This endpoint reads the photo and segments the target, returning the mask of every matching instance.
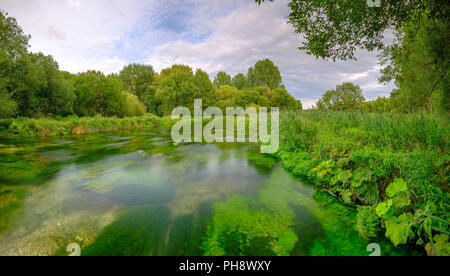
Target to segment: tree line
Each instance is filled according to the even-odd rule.
[[[277,67],[268,59],[259,61],[244,74],[240,73],[233,78],[225,72],[219,72],[212,82],[207,73],[199,69],[195,71],[187,65],[174,65],[157,73],[151,65],[133,64],[127,65],[117,74],[106,75],[101,72],[91,71],[75,74],[59,70],[58,63],[50,56],[39,53],[31,53],[28,49],[30,36],[26,35],[13,17],[9,17],[7,13],[0,11],[0,103],[0,117],[4,118],[21,116],[25,117],[62,116],[76,115],[82,117],[99,115],[124,117],[141,115],[147,112],[162,116],[171,114],[172,110],[178,106],[193,107],[194,99],[202,99],[205,107],[216,106],[224,109],[229,106],[256,106],[290,108],[301,109],[301,103],[289,94],[283,85],[281,75]]]

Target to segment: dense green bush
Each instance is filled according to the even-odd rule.
[[[145,114],[146,110],[146,109],[145,105],[140,102],[137,96],[134,95],[126,92],[123,92],[126,94],[126,98],[127,104],[125,110],[125,116],[131,116],[129,117],[139,116]]]
[[[386,232],[386,236],[396,245],[412,242],[423,245],[428,243],[433,244],[434,236],[438,234],[448,235],[450,215],[448,201],[450,196],[448,185],[448,170],[450,166],[449,142],[450,132],[448,117],[431,113],[409,114],[380,114],[313,111],[311,112],[286,112],[281,115],[280,130],[281,147],[276,155],[282,160],[285,167],[296,175],[338,196],[343,203],[363,206],[358,209],[358,229],[363,237],[372,238],[377,232],[377,216]]]
[[[6,118],[14,116],[17,112],[17,103],[5,92],[1,92],[0,90],[0,103],[1,101],[0,110],[0,118]]]

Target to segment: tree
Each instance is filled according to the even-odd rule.
[[[232,80],[232,86],[236,87],[238,90],[242,90],[248,88],[248,81],[245,75],[241,73],[238,73]]]
[[[154,75],[155,73],[152,66],[148,65],[134,64],[126,65],[119,74],[118,77],[122,82],[124,90],[135,95],[142,100],[144,97],[148,87],[151,85],[154,79]]]
[[[277,107],[285,109],[302,109],[302,107],[301,102],[296,100],[293,96],[290,95],[284,87],[281,87],[274,89],[270,95],[271,106],[273,107]]]
[[[17,103],[12,99],[11,98],[5,90],[0,90],[0,118],[7,118],[12,117],[16,115],[18,110],[17,105]]]
[[[127,95],[123,91],[122,83],[114,77],[108,76],[103,79],[99,88],[99,94],[101,94],[101,101],[98,106],[98,113],[104,116],[117,116],[121,117],[126,116],[127,108]]]
[[[181,106],[193,108],[193,105],[195,96],[199,90],[195,83],[194,75],[190,67],[182,65],[173,65],[173,67],[162,70],[160,78],[156,84],[157,89],[156,92],[156,98],[161,103],[158,109],[159,113],[165,115],[170,115],[175,107]]]
[[[234,107],[238,106],[235,100],[240,92],[236,88],[229,85],[223,85],[218,89],[216,98],[217,100],[216,105],[224,111],[225,111],[227,107]]]
[[[26,35],[17,23],[16,19],[8,16],[6,12],[0,10],[0,101],[1,105],[0,110],[0,117],[11,117],[16,115],[18,111],[18,104],[15,98],[15,94],[25,86],[23,77],[26,72],[26,62],[23,58],[27,55],[28,49],[28,42],[30,37]]]
[[[148,87],[144,97],[143,101],[142,101],[146,107],[148,112],[161,116],[163,114],[160,114],[158,108],[160,104],[156,96],[156,87],[153,85]]]
[[[25,34],[21,28],[14,17],[8,17],[8,14],[2,10],[0,10],[0,48],[4,53],[5,55],[13,60],[21,57],[27,54],[28,48],[29,47],[28,43],[30,36]]]
[[[75,96],[70,81],[66,79],[59,70],[58,63],[50,56],[46,56],[41,53],[36,54],[28,53],[28,41],[30,37],[25,35],[15,19],[8,16],[0,10],[0,87],[2,98],[5,103],[5,109],[9,112],[2,112],[4,117],[5,114],[14,115],[18,112],[21,116],[52,115],[59,115],[63,116],[72,114],[72,106]]]
[[[392,104],[391,99],[384,97],[378,97],[377,100],[373,101],[369,101],[362,104],[362,107],[365,111],[370,112],[375,112],[380,113],[391,112],[392,110]]]
[[[1,117],[11,117],[16,115],[19,111],[18,104],[16,100],[16,95],[20,93],[26,86],[24,80],[24,76],[27,71],[27,64],[26,60],[22,58],[15,60],[9,56],[4,49],[0,48],[0,92],[2,101],[0,102],[2,106],[1,109],[4,111],[0,111],[2,113]]]
[[[224,85],[228,85],[231,86],[231,76],[226,73],[227,72],[222,71],[218,73],[214,80],[214,83],[217,88],[219,88]]]
[[[130,117],[143,115],[146,111],[146,106],[140,102],[137,96],[133,94],[126,92],[124,92],[126,96],[126,106],[125,110],[124,115]]]
[[[124,116],[126,111],[127,98],[126,94],[122,92],[122,86],[119,80],[111,76],[107,77],[102,73],[95,71],[89,71],[85,73],[78,74],[73,80],[74,91],[77,97],[74,104],[74,112],[79,116],[94,116],[98,114],[105,116]]]
[[[210,79],[209,78],[208,74],[200,69],[197,69],[194,78],[194,82],[198,89],[196,94],[195,97],[197,99],[202,99],[203,101],[203,106],[207,107],[213,105],[215,101],[214,88],[212,83]]]
[[[353,111],[358,109],[362,106],[360,105],[365,102],[365,98],[363,97],[361,88],[360,87],[349,82],[346,82],[341,85],[337,85],[335,90],[327,91],[317,103],[317,107],[320,109],[328,109],[338,111]]]
[[[411,23],[407,24],[396,35],[398,43],[384,48],[383,52],[380,56],[380,64],[384,67],[381,71],[382,75],[380,82],[387,83],[394,80],[398,88],[390,95],[395,104],[395,108],[399,111],[408,111],[410,112],[418,110],[439,111],[450,111],[450,105],[449,70],[450,64],[449,60],[450,52],[450,31],[448,22],[432,21],[424,17],[422,23],[419,27],[415,26]],[[412,32],[415,33],[414,37],[408,34]]]
[[[29,54],[28,57],[27,69],[25,77],[25,86],[20,91],[16,93],[16,98],[20,105],[21,115],[32,116],[36,114],[48,115],[50,114],[63,116],[73,114],[73,104],[75,97],[71,81],[65,79],[63,75],[59,70],[58,63],[54,60],[52,56],[47,56],[41,53],[36,54]]]
[[[262,86],[266,86],[272,89],[279,88],[282,84],[282,78],[279,70],[270,59],[266,59],[257,62],[254,67],[250,67],[247,74],[248,82],[250,87]]]
[[[259,92],[253,89],[246,89],[242,90],[238,90],[236,93],[235,91],[234,100],[236,106],[243,107],[254,106],[258,106],[259,104],[260,95]],[[235,87],[233,87],[237,89],[239,88]]]
[[[448,21],[450,6],[447,1],[437,0],[382,0],[380,7],[372,7],[368,5],[367,1],[341,0],[324,1],[310,0],[293,0],[288,4],[290,8],[289,22],[294,28],[297,33],[302,34],[305,40],[300,48],[309,54],[326,59],[355,59],[355,50],[362,49],[372,50],[379,49],[383,46],[383,35],[385,30],[399,30],[407,23],[411,23],[416,26],[420,26],[424,16],[430,19],[444,22]],[[265,0],[255,0],[260,4]]]

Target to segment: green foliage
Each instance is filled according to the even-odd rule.
[[[0,118],[6,118],[14,116],[17,112],[18,108],[17,109],[17,104],[6,92],[2,91],[1,93],[0,91],[0,102],[2,103],[0,106]]]
[[[285,256],[293,251],[299,239],[293,228],[295,216],[293,206],[307,206],[313,209],[295,189],[296,185],[291,176],[284,173],[283,168],[279,167],[273,170],[270,177],[264,184],[264,188],[259,190],[257,199],[241,196],[233,196],[225,201],[214,203],[214,215],[208,229],[208,235],[204,245],[205,255],[222,256],[251,256],[272,255]]]
[[[74,111],[77,116],[94,116],[98,114],[105,116],[124,116],[127,102],[127,97],[122,91],[122,87],[120,81],[113,77],[106,77],[103,73],[94,71],[87,71],[89,72],[79,74],[73,79],[74,91],[77,97],[74,104]]]
[[[305,112],[283,112],[280,117],[280,150],[275,155],[281,159],[285,168],[306,181],[310,182],[332,193],[346,204],[363,206],[358,209],[357,228],[362,237],[369,238],[375,234],[379,220],[382,228],[389,229],[387,236],[395,245],[415,242],[422,245],[433,241],[433,235],[448,232],[449,207],[446,203],[449,197],[447,184],[449,163],[448,150],[449,136],[448,117],[437,114],[390,114],[317,111]]]
[[[79,118],[75,116],[69,117],[59,120],[45,118],[39,119],[20,118],[16,119],[0,119],[0,136],[11,136],[15,135],[22,136],[49,136],[53,137],[85,134],[90,133],[138,129],[147,126],[171,125],[173,122],[170,120],[152,115],[145,115],[140,117],[128,118],[107,118],[96,116],[98,117],[86,118]]]
[[[425,247],[427,251],[429,256],[449,256],[450,254],[450,247],[449,236],[446,234],[438,234],[440,235],[435,235],[433,239],[434,243],[428,243]]]
[[[46,56],[41,53],[37,54],[28,54],[28,41],[30,37],[25,35],[14,18],[8,17],[6,13],[0,10],[0,95],[3,105],[0,109],[0,117],[11,117],[19,113],[26,116],[45,115],[59,115],[64,116],[72,113],[72,105],[74,96],[70,82],[66,80],[60,72],[57,64],[51,56]]]
[[[194,82],[198,89],[196,94],[195,97],[197,99],[202,99],[203,101],[203,106],[207,107],[208,106],[213,106],[215,101],[215,93],[213,85],[210,80],[208,74],[200,69],[197,69],[197,70],[194,77]]]
[[[190,67],[182,65],[174,65],[170,68],[162,70],[161,75],[156,84],[157,85],[156,96],[161,104],[159,107],[159,113],[165,115],[169,115],[175,107],[181,106],[193,108],[194,98],[199,88],[195,84],[194,79],[194,75]]]
[[[214,79],[214,85],[218,88],[225,85],[231,86],[231,76],[226,73],[227,72],[221,71],[220,71]]]
[[[336,86],[336,90],[327,91],[317,103],[317,107],[320,109],[328,109],[338,111],[354,111],[359,109],[365,100],[362,94],[362,91],[360,87],[348,82]]]
[[[148,65],[135,64],[131,64],[124,67],[119,74],[118,77],[121,81],[123,85],[123,89],[127,92],[131,93],[137,96],[139,100],[143,100],[148,88],[152,83],[154,79],[154,75],[155,73],[152,66]]]
[[[169,116],[174,108],[181,106],[193,109],[194,99],[203,99],[203,107],[218,106],[223,108],[235,106],[250,107],[264,107],[277,106],[289,108],[301,108],[301,103],[288,94],[284,88],[272,91],[281,85],[281,75],[276,66],[269,60],[260,61],[248,71],[252,81],[252,89],[250,89],[247,77],[240,73],[232,79],[226,72],[219,72],[212,84],[207,73],[199,69],[194,74],[192,68],[182,65],[174,65],[163,70],[160,74],[156,74],[151,65],[133,64],[125,66],[120,73],[107,76],[100,72],[88,71],[76,75],[60,71],[57,62],[50,56],[28,53],[28,41],[30,37],[25,35],[14,18],[8,17],[6,13],[0,12],[0,38],[0,98],[2,105],[0,109],[0,118],[7,118],[15,116],[36,117],[55,117],[75,115],[80,116],[141,116],[146,110],[160,116]]]
[[[250,67],[247,74],[248,82],[250,87],[264,86],[269,87],[273,89],[280,87],[282,84],[282,78],[278,68],[270,59],[264,59],[266,60],[261,60],[256,63],[254,67]]]
[[[21,187],[9,186],[3,185],[0,189],[0,233],[6,230],[10,224],[12,217],[12,213],[21,207],[23,203],[23,199],[27,196],[27,189]]]
[[[422,16],[420,25],[412,23],[405,24],[402,29],[397,32],[397,44],[386,47],[380,57],[380,62],[383,67],[381,71],[382,75],[380,81],[385,82],[395,81],[398,89],[393,91],[391,98],[394,103],[392,108],[397,111],[408,112],[420,110],[430,110],[442,112],[447,112],[450,110],[449,101],[448,75],[449,67],[450,47],[447,42],[448,41],[449,25],[448,20],[441,21],[437,20],[431,20],[424,16]]]
[[[389,184],[390,185],[386,188],[386,192],[387,196],[392,198],[402,193],[407,192],[408,188],[407,189],[407,184],[403,179],[397,178],[396,178],[393,183]]]
[[[302,34],[305,40],[300,48],[309,54],[326,59],[355,59],[355,51],[359,49],[366,49],[370,51],[381,48],[383,44],[383,35],[385,30],[401,28],[408,21],[417,26],[421,24],[422,15],[432,20],[447,20],[449,13],[449,7],[444,1],[436,0],[424,1],[418,0],[408,1],[388,0],[382,1],[380,7],[370,7],[366,1],[337,1],[293,0],[288,4],[290,8],[289,22],[294,28],[297,33]],[[260,4],[265,0],[254,0]]]
[[[242,90],[248,88],[248,82],[247,78],[244,74],[240,73],[233,77],[231,85],[239,90]]]
[[[28,73],[25,79],[27,88],[16,94],[17,99],[20,104],[21,114],[31,116],[34,114],[41,114],[65,116],[73,113],[73,105],[75,96],[71,82],[64,79],[63,75],[60,73],[58,63],[50,56],[46,56],[41,53],[29,55]]]
[[[394,107],[391,99],[390,98],[382,97],[378,97],[377,100],[373,101],[368,101],[361,104],[362,109],[368,112],[376,112],[381,113],[386,112],[390,112],[394,110]]]
[[[290,95],[284,87],[280,87],[275,89],[271,92],[270,97],[271,105],[275,107],[279,107],[283,109],[292,109],[297,110],[297,109],[301,110],[302,106],[300,102],[296,100],[293,96]]]
[[[400,244],[405,244],[410,234],[411,229],[409,223],[409,217],[407,214],[403,214],[398,217],[392,217],[386,220],[385,221],[386,233],[386,237],[387,237],[393,242],[394,246],[396,246]]]
[[[357,213],[357,218],[356,227],[360,235],[364,238],[369,240],[377,237],[379,232],[381,231],[381,226],[380,219],[376,214],[373,206],[358,206]]]
[[[393,212],[393,208],[392,207],[394,203],[392,199],[379,203],[376,208],[376,212],[379,217],[389,217],[391,216]]]
[[[23,31],[17,22],[15,18],[9,17],[7,13],[0,9],[0,49],[5,53],[7,57],[11,59],[15,59],[26,54],[28,47],[28,43],[30,36],[25,35]]]
[[[132,94],[125,92],[126,96],[126,102],[127,104],[125,110],[125,116],[133,117],[136,116],[140,116],[146,113],[146,106],[139,101],[138,97]]]

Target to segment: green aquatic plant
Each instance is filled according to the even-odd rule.
[[[374,206],[358,206],[357,211],[356,224],[356,228],[361,237],[366,238],[364,239],[369,240],[372,238],[376,238],[381,230],[381,223],[380,219],[376,213]]]
[[[24,200],[28,193],[27,189],[22,187],[6,186],[0,186],[0,232],[1,232],[7,229],[13,216],[12,217],[13,213],[21,207]]]
[[[293,254],[312,255],[366,255],[367,242],[359,236],[354,228],[356,223],[356,212],[344,206],[336,199],[326,192],[315,193],[314,198],[322,205],[322,209],[310,198],[306,196],[309,192],[312,196],[313,191],[300,191],[299,185],[291,176],[284,174],[281,167],[277,167],[271,173],[263,188],[258,191],[258,197],[253,199],[241,196],[235,196],[225,201],[214,204],[214,215],[208,231],[208,237],[203,246],[207,255],[250,255],[258,249],[259,254],[276,255],[289,255]],[[301,226],[307,221],[302,221],[307,215],[309,223],[316,221],[318,223]],[[314,229],[313,233],[308,233],[307,229]],[[312,242],[305,242],[306,236]]]
[[[248,160],[258,168],[259,168],[265,171],[268,171],[279,162],[277,159],[269,155],[258,153],[260,152],[252,151],[248,151],[247,158]]]
[[[165,255],[170,256],[199,256],[203,255],[202,244],[207,234],[207,226],[213,214],[212,207],[212,202],[205,202],[200,205],[196,214],[178,216],[172,221],[168,228],[169,235],[166,238],[165,245],[166,243]]]
[[[298,238],[289,227],[293,223],[284,217],[279,217],[268,212],[252,208],[248,198],[240,196],[234,196],[225,202],[219,202],[214,205],[214,215],[212,224],[209,235],[204,247],[206,255],[214,255],[227,256],[231,255],[238,256],[242,256],[251,255],[251,251],[255,244],[259,248],[266,248],[265,251],[271,255],[287,255],[293,248]]]
[[[248,255],[289,255],[300,239],[294,231],[296,215],[293,206],[298,206],[317,211],[313,201],[298,191],[298,183],[279,166],[272,170],[269,179],[265,181],[263,188],[259,190],[257,199],[241,196],[234,196],[223,202],[214,203],[214,215],[210,224],[207,239],[204,245],[205,255],[235,255],[239,256]]]
[[[352,209],[343,205],[334,197],[327,192],[322,190],[315,193],[314,198],[316,201],[323,209],[318,215],[321,223],[323,238],[316,239],[313,247],[308,255],[323,256],[366,256],[367,254],[366,250],[367,242],[359,236],[355,229],[356,221],[356,212]]]
[[[107,227],[101,232],[93,243],[82,249],[82,256],[138,256],[161,255],[164,253],[164,240],[166,231],[169,221],[169,209],[161,205],[151,205],[132,208],[122,213],[117,220]]]

